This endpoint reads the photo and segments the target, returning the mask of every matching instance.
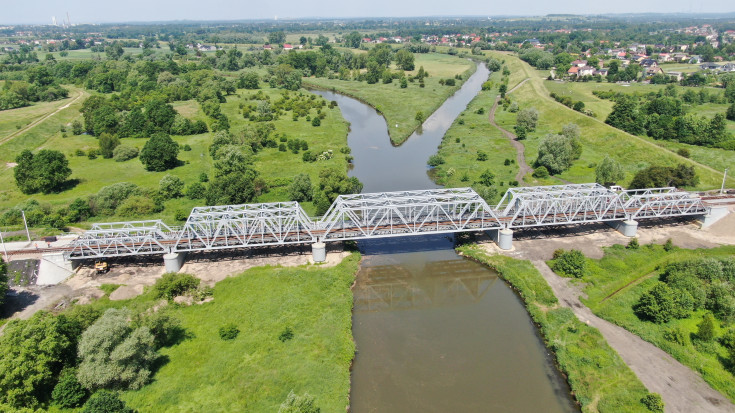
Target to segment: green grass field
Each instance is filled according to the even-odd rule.
[[[636,171],[651,165],[664,165],[671,166],[681,163],[693,164],[701,181],[696,189],[708,189],[719,188],[722,180],[722,173],[714,167],[727,163],[726,159],[716,163],[709,161],[710,151],[717,157],[729,157],[718,150],[704,148],[690,159],[683,158],[673,151],[653,143],[651,139],[631,135],[606,125],[602,117],[593,118],[572,110],[551,99],[546,85],[553,83],[544,80],[543,72],[537,71],[516,57],[496,52],[488,53],[510,62],[515,60],[516,64],[510,67],[513,76],[513,67],[518,67],[529,80],[508,96],[522,108],[535,107],[540,113],[537,129],[524,141],[526,158],[530,165],[538,157],[538,146],[542,138],[548,133],[559,133],[566,123],[576,123],[582,130],[583,153],[581,157],[570,169],[559,175],[560,178],[573,182],[595,182],[595,167],[606,155],[610,155],[622,164],[626,173],[623,186],[629,183]],[[512,130],[515,123],[515,114],[507,112],[497,112],[496,121],[507,130]],[[728,185],[735,185],[735,179],[728,178]]]
[[[457,249],[463,254],[497,270],[500,276],[514,288],[522,298],[530,315],[539,327],[542,336],[547,346],[554,354],[559,367],[566,377],[575,396],[581,405],[583,412],[647,412],[648,410],[640,401],[648,392],[643,385],[615,351],[609,346],[598,330],[579,321],[570,309],[561,307],[549,286],[530,261],[520,260],[498,255],[489,255],[476,245],[467,245]]]
[[[459,84],[453,87],[440,85],[439,80],[453,77],[458,74],[469,73],[473,72],[476,67],[471,61],[443,54],[432,53],[428,54],[416,54],[415,63],[416,70],[408,73],[414,76],[422,65],[431,76],[425,79],[425,88],[420,88],[418,82],[408,83],[407,89],[401,89],[396,79],[390,84],[379,83],[370,85],[365,82],[349,81],[321,78],[306,78],[304,84],[337,91],[355,97],[373,106],[384,115],[388,124],[391,139],[394,143],[399,144],[406,140],[418,126],[415,116],[418,111],[422,111],[427,117],[437,109],[450,96],[459,88]]]
[[[626,249],[621,244],[605,249],[605,256],[599,260],[587,259],[589,274],[582,278],[588,298],[584,302],[595,314],[636,334],[670,354],[685,365],[700,373],[711,386],[731,399],[735,401],[735,376],[724,367],[720,359],[728,357],[726,351],[719,343],[713,343],[714,353],[698,351],[691,343],[683,345],[664,339],[665,332],[673,328],[681,328],[687,333],[696,333],[698,324],[706,311],[700,310],[688,318],[673,320],[663,325],[641,320],[634,314],[632,307],[644,292],[648,291],[658,280],[658,269],[671,262],[700,257],[722,257],[735,255],[735,247],[729,246],[710,249],[687,250],[678,248],[668,253],[659,245],[651,246],[643,246],[637,250]]]
[[[445,135],[438,153],[446,162],[434,169],[434,176],[438,183],[448,187],[460,187],[472,185],[486,169],[491,170],[496,177],[496,184],[501,195],[509,181],[513,181],[518,170],[518,166],[515,162],[516,158],[516,151],[511,145],[509,140],[496,128],[489,123],[488,114],[498,94],[496,87],[491,90],[482,91],[469,103],[467,108],[454,122]],[[477,151],[484,151],[488,156],[486,161],[477,161]],[[500,80],[501,73],[491,73],[490,80],[496,83]],[[514,162],[508,166],[504,166],[505,159],[509,159]],[[481,108],[484,113],[477,113]],[[502,111],[502,107],[497,110]]]
[[[97,138],[87,135],[73,136],[69,130],[64,138],[59,130],[61,125],[68,125],[75,119],[81,119],[79,112],[82,100],[67,108],[27,132],[20,135],[0,146],[0,160],[3,164],[0,180],[0,210],[11,207],[29,198],[48,203],[56,207],[66,205],[78,197],[83,197],[96,193],[100,188],[118,182],[132,182],[142,187],[157,188],[159,180],[168,173],[183,179],[187,185],[197,181],[202,171],[212,175],[212,163],[208,151],[213,133],[189,136],[174,136],[174,140],[183,145],[191,145],[192,151],[179,151],[179,157],[183,165],[164,172],[148,172],[137,158],[126,162],[117,162],[99,157],[93,160],[75,155],[77,149],[87,150],[98,146]],[[339,149],[345,146],[348,127],[338,108],[325,109],[327,116],[317,128],[303,118],[293,122],[289,114],[274,122],[277,133],[284,133],[290,138],[298,138],[308,142],[310,151],[320,153],[331,148],[335,154],[333,159],[311,163],[302,162],[301,153],[281,152],[276,148],[265,148],[256,155],[254,167],[269,182],[276,178],[290,178],[299,173],[308,173],[313,182],[318,182],[318,174],[321,169],[331,167],[346,171],[347,163]],[[66,155],[73,173],[70,178],[79,180],[78,185],[71,189],[57,194],[22,194],[15,185],[12,169],[5,167],[4,163],[14,160],[18,153],[27,148],[35,150],[43,148],[57,149]],[[252,91],[240,90],[236,95],[228,96],[221,110],[229,117],[233,133],[250,123],[239,112],[239,105]],[[161,218],[171,222],[176,209],[187,210],[196,205],[201,205],[204,201],[181,198],[168,201],[163,212],[150,217]],[[196,101],[175,102],[174,107],[190,118],[204,118]],[[265,202],[286,200],[285,187],[277,187],[260,199]],[[122,144],[142,148],[146,139],[124,138]],[[262,90],[273,99],[277,99],[282,90],[266,88]],[[37,115],[34,111],[26,111],[25,122]],[[122,217],[95,217],[95,220],[111,221]],[[307,203],[307,212],[312,207]]]
[[[122,397],[130,407],[142,411],[275,412],[291,390],[298,394],[310,393],[323,412],[345,411],[349,403],[350,368],[355,348],[351,331],[352,293],[350,289],[360,260],[359,254],[353,253],[335,267],[327,268],[317,265],[286,268],[269,266],[253,268],[215,284],[212,302],[190,306],[170,304],[167,312],[181,321],[187,337],[177,344],[159,350],[165,360],[150,384],[139,390],[123,392]],[[129,300],[110,301],[106,296],[88,305],[101,310],[126,307],[134,314],[144,313],[160,303],[149,288],[143,295]],[[219,338],[218,328],[232,322],[241,331],[234,340],[226,341]],[[293,331],[293,339],[282,342],[278,337],[287,327]]]

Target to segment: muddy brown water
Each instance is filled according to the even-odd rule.
[[[578,411],[571,398],[567,383],[559,373],[519,297],[492,270],[455,254],[453,236],[431,235],[359,241],[358,245],[364,257],[354,290],[353,334],[358,348],[353,367],[350,407],[352,412],[571,412]],[[349,173],[363,181],[365,192],[436,188],[426,164],[454,120],[480,90],[489,73],[485,65],[479,65],[475,74],[424,123],[421,133],[414,133],[403,145],[395,147],[391,144],[385,119],[369,106],[349,97],[330,92],[315,91],[327,99],[337,101],[344,117],[352,126],[347,140],[354,157],[354,167]]]

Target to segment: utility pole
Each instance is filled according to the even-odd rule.
[[[29,232],[26,218],[23,209],[22,211],[22,215],[24,222],[25,229],[27,234],[28,241],[29,243],[31,242],[31,238]]]
[[[728,170],[730,168],[725,168],[722,184],[720,192],[720,194],[721,196],[724,192],[725,181],[726,181]]]

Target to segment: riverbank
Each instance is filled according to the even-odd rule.
[[[490,255],[477,245],[465,245],[457,249],[460,254],[495,269],[501,277],[515,289],[523,300],[529,313],[536,324],[549,350],[554,354],[559,367],[567,379],[575,397],[585,412],[645,412],[649,411],[641,401],[649,393],[643,385],[615,351],[609,346],[598,330],[583,323],[577,319],[571,309],[562,307],[548,284],[530,262],[497,255]]]
[[[416,119],[416,112],[421,111],[426,119],[433,113],[451,96],[460,89],[462,85],[477,69],[477,64],[470,60],[442,54],[416,54],[415,71],[406,74],[415,75],[420,67],[430,74],[424,81],[426,87],[420,88],[418,82],[409,82],[407,88],[400,88],[398,80],[388,84],[381,83],[371,84],[363,82],[321,78],[308,78],[303,81],[303,87],[336,92],[356,99],[372,107],[386,118],[390,140],[393,145],[399,145],[406,141],[421,125]],[[455,85],[447,86],[439,83],[445,79],[455,79]],[[457,74],[461,76],[461,80],[456,79]]]

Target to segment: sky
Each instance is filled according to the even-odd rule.
[[[635,13],[652,12],[677,13],[715,13],[735,11],[735,3],[731,0],[650,0],[646,1],[634,0],[601,1],[589,0],[554,0],[483,1],[474,0],[455,2],[444,0],[399,1],[389,0],[177,0],[0,0],[0,24],[50,24],[53,15],[60,21],[65,18],[68,11],[72,23],[94,23],[193,20],[237,20],[287,18],[330,17],[396,17],[462,15],[484,16],[561,14]]]

